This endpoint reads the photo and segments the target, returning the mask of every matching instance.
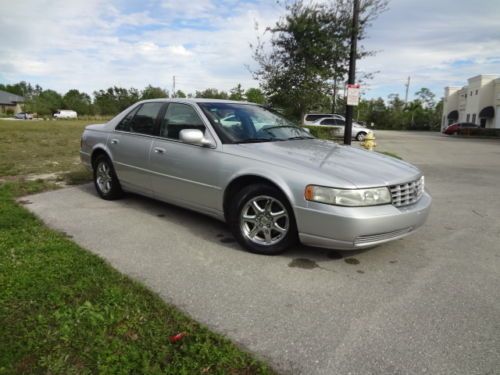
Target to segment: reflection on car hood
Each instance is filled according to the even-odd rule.
[[[224,151],[232,154],[299,171],[310,176],[316,176],[325,179],[332,178],[344,180],[349,186],[337,186],[340,187],[370,187],[391,185],[410,181],[420,177],[420,170],[409,163],[372,151],[367,151],[349,146],[338,145],[334,142],[316,139],[306,140],[282,141],[275,142],[243,144],[224,145]]]

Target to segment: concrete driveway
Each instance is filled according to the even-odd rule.
[[[133,196],[114,202],[99,200],[90,184],[28,197],[32,203],[26,206],[52,227],[67,233],[79,244],[109,261],[114,267],[142,282],[193,317],[265,359],[281,372],[297,374],[500,374],[500,141],[451,138],[437,134],[384,132],[378,134],[379,150],[392,151],[421,167],[434,200],[433,210],[427,224],[415,235],[371,250],[355,253],[329,251],[300,247],[282,256],[268,257],[249,254],[238,247],[223,224],[209,218],[149,199]]]

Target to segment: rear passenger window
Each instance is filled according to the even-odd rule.
[[[136,133],[152,135],[154,132],[154,125],[157,117],[164,103],[144,103],[139,109],[136,113],[131,122],[130,127],[130,131]]]
[[[336,124],[335,119],[324,119],[326,120],[322,120],[321,123],[323,125],[334,125]]]
[[[178,140],[180,131],[186,129],[198,129],[205,133],[205,125],[192,106],[178,103],[170,103],[168,107],[161,124],[160,131],[160,136],[167,138]]]
[[[132,120],[134,116],[137,111],[141,106],[138,106],[133,110],[128,113],[120,122],[116,127],[115,130],[126,131],[131,131],[131,126]]]

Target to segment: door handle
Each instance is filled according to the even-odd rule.
[[[161,154],[165,153],[165,149],[164,148],[156,147],[153,149],[155,153],[160,154]]]
[[[119,142],[119,140],[117,139],[111,139],[111,144],[118,144]]]

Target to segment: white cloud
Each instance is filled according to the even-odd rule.
[[[367,71],[380,71],[369,85],[374,89],[368,95],[382,95],[392,92],[403,94],[407,77],[412,76],[411,94],[421,87],[430,87],[440,96],[445,85],[465,85],[468,77],[484,73],[500,73],[500,25],[498,21],[500,14],[500,2],[481,0],[472,2],[445,0],[424,0],[417,2],[406,0],[391,1],[389,11],[382,15],[373,25],[369,33],[371,37],[364,42],[368,49],[381,51],[376,55],[368,58],[360,63],[360,68]]]
[[[258,86],[244,65],[253,65],[249,44],[256,40],[255,21],[263,28],[275,23],[283,10],[272,1],[266,0],[249,1],[229,0],[192,0],[188,2],[165,0],[128,4],[120,0],[73,0],[69,3],[64,0],[26,1],[0,1],[0,81],[16,82],[24,79],[62,92],[74,87],[89,92],[114,85],[141,88],[149,84],[170,88],[173,75],[176,75],[177,87],[189,92],[210,87],[229,89],[241,82],[245,87]],[[359,68],[365,71],[380,71],[369,85],[368,95],[374,96],[396,91],[402,94],[407,76],[412,76],[412,93],[421,86],[432,87],[439,95],[443,86],[450,84],[464,84],[468,77],[481,73],[500,73],[500,28],[497,21],[500,17],[500,2],[485,0],[470,2],[446,0],[422,0],[418,2],[407,0],[392,0],[391,9],[376,21],[369,31],[370,38],[364,42],[368,49],[380,51],[377,55],[359,63]]]

